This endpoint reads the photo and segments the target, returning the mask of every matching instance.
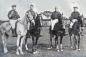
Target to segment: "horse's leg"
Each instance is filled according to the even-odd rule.
[[[21,39],[20,41],[21,37],[22,36],[18,35],[17,40],[17,49],[16,54],[19,55],[19,50]]]
[[[63,35],[60,35],[60,45],[61,51],[63,51],[62,47],[62,43]]]
[[[74,43],[74,51],[76,48],[76,38],[75,34],[73,39]]]
[[[34,36],[32,36],[32,52],[34,52]]]
[[[37,45],[39,37],[36,37],[36,40],[35,45]]]
[[[37,44],[39,37],[36,37],[34,40],[34,48],[35,52],[33,54],[39,53],[37,50]]]
[[[36,50],[37,48],[38,45],[37,45],[39,37],[36,37],[35,42]]]
[[[25,47],[27,51],[28,49],[27,43],[28,44],[27,42],[28,38],[26,36],[25,41]]]
[[[57,37],[55,37],[55,48],[57,45]]]
[[[80,33],[82,37],[83,35],[83,27],[80,27]]]
[[[21,38],[20,49],[20,53],[23,54],[24,54],[22,50],[23,43],[25,38],[25,36],[22,36]]]
[[[70,39],[70,46],[72,49],[72,42],[71,35],[69,35]]]
[[[50,42],[48,50],[49,49],[53,48],[52,47],[52,37],[53,37],[50,33]]]
[[[57,34],[55,39],[56,43],[56,48],[59,53],[59,49],[58,40],[58,36]]]
[[[80,35],[78,35],[78,50],[80,50]]]
[[[6,44],[7,46],[6,42],[6,38],[4,34],[2,36],[3,47],[4,49],[4,53],[7,53],[8,52],[7,48]]]

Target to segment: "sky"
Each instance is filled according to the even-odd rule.
[[[29,9],[29,5],[32,3],[36,4],[35,5],[35,9],[36,9],[38,13],[45,11],[45,10],[54,11],[54,7],[56,6],[59,10],[61,12],[63,12],[64,16],[69,17],[71,13],[73,10],[73,6],[78,6],[79,8],[80,13],[84,15],[85,16],[86,16],[85,12],[86,14],[86,9],[85,4],[86,6],[86,0],[0,0],[0,20],[7,20],[8,19],[7,16],[9,10],[11,10],[11,5],[16,4],[17,6],[17,10],[21,18],[23,18],[25,14],[25,12]]]

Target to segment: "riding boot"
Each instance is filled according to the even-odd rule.
[[[65,30],[66,29],[62,28],[63,32],[64,37],[66,35]]]

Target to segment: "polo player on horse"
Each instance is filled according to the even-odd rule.
[[[51,29],[53,33],[55,32],[54,29],[55,24],[58,23],[60,24],[60,28],[64,31],[65,34],[65,28],[63,27],[62,20],[62,15],[58,10],[57,12],[57,8],[55,6],[55,11],[52,13],[51,18]]]
[[[77,20],[80,24],[82,28],[83,26],[83,24],[80,13],[76,10],[78,10],[78,7],[74,7],[73,6],[74,10],[71,14],[70,18],[69,18],[71,22],[70,25],[70,27],[71,29],[75,21],[74,19],[76,19],[76,22]],[[73,21],[74,21],[74,22],[73,23]]]
[[[57,8],[55,6],[55,10],[52,14],[51,17],[51,21],[50,34],[50,48],[49,49],[53,48],[52,47],[52,39],[55,35],[55,46],[58,51],[59,51],[59,50],[61,47],[61,51],[63,51],[62,48],[62,41],[63,37],[65,34],[65,30],[63,26],[62,18],[63,18],[62,14],[58,11],[57,12]],[[60,35],[60,47],[58,45],[58,38]]]
[[[16,31],[15,25],[16,26],[15,24],[18,19],[19,17],[20,19],[20,17],[17,11],[16,10],[16,5],[12,5],[12,11],[11,9],[8,13],[8,17],[10,21],[11,27],[12,25],[12,30],[13,36],[17,36]]]
[[[84,27],[83,26],[82,18],[79,12],[77,11],[78,7],[74,7],[73,6],[74,10],[71,14],[70,19],[69,17],[70,21],[69,31],[70,41],[71,46],[72,44],[71,37],[73,33],[74,37],[73,39],[74,43],[74,49],[76,49],[77,44],[78,46],[78,50],[80,50],[79,45],[80,47],[80,29],[81,31],[80,27]],[[77,39],[76,37],[77,35]],[[72,49],[72,46],[71,47]]]
[[[32,29],[31,25],[32,26],[35,26],[35,21],[37,14],[34,10],[34,4],[31,4],[30,7],[30,9],[26,11],[26,19],[29,20],[30,23],[28,23],[28,26],[30,25],[30,28],[29,26],[28,28],[28,32],[30,32],[30,29]]]

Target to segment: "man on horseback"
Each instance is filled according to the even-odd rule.
[[[71,29],[75,21],[74,19],[76,19],[80,24],[82,28],[83,26],[81,16],[79,12],[78,11],[78,7],[74,7],[73,6],[74,10],[71,14],[70,18],[69,18],[71,22],[70,25],[70,27]],[[74,22],[73,23],[73,21],[74,21]]]
[[[26,10],[26,19],[29,20],[30,24],[28,24],[28,26],[31,25],[33,25],[34,27],[35,23],[36,15],[37,15],[35,11],[34,10],[34,4],[32,4],[31,3],[30,8],[27,12]],[[32,27],[28,27],[28,30],[32,29],[30,28]]]
[[[52,39],[55,35],[55,46],[58,52],[59,52],[59,48],[62,52],[63,51],[62,46],[62,41],[63,37],[65,34],[65,30],[63,26],[62,18],[63,18],[62,14],[58,11],[57,12],[57,8],[55,6],[55,10],[52,14],[51,17],[51,21],[50,34],[50,48],[48,49],[52,48]],[[60,41],[59,40],[58,42],[58,37],[60,37]],[[58,43],[60,42],[60,45]]]
[[[73,46],[74,44],[73,49],[74,49],[80,50],[80,46],[79,48],[80,44],[80,29],[81,31],[80,27],[83,27],[82,18],[79,12],[78,11],[78,7],[73,7],[74,9],[75,10],[71,13],[70,20],[69,32],[70,40],[70,44],[72,45],[71,37],[73,33],[74,37],[73,39],[74,43]],[[76,37],[77,35],[77,39]],[[71,47],[72,47],[72,46],[71,45]],[[77,48],[78,46],[78,49]]]
[[[30,20],[29,21],[35,25],[35,21],[34,20],[36,17],[36,12],[34,10],[34,5],[32,4],[31,3],[30,8],[26,13],[26,17]]]
[[[17,20],[19,19],[17,18],[21,18],[20,17],[17,11],[16,10],[16,5],[12,5],[12,11],[11,9],[8,13],[8,17],[10,21],[11,27],[12,25],[12,30],[13,36],[17,36],[16,31],[16,27],[15,29],[16,24],[15,26]]]
[[[55,24],[58,23],[60,24],[60,28],[64,31],[65,34],[65,30],[62,23],[62,15],[59,11],[58,12],[56,7],[55,6],[55,11],[52,13],[51,18],[51,30],[54,30]]]

